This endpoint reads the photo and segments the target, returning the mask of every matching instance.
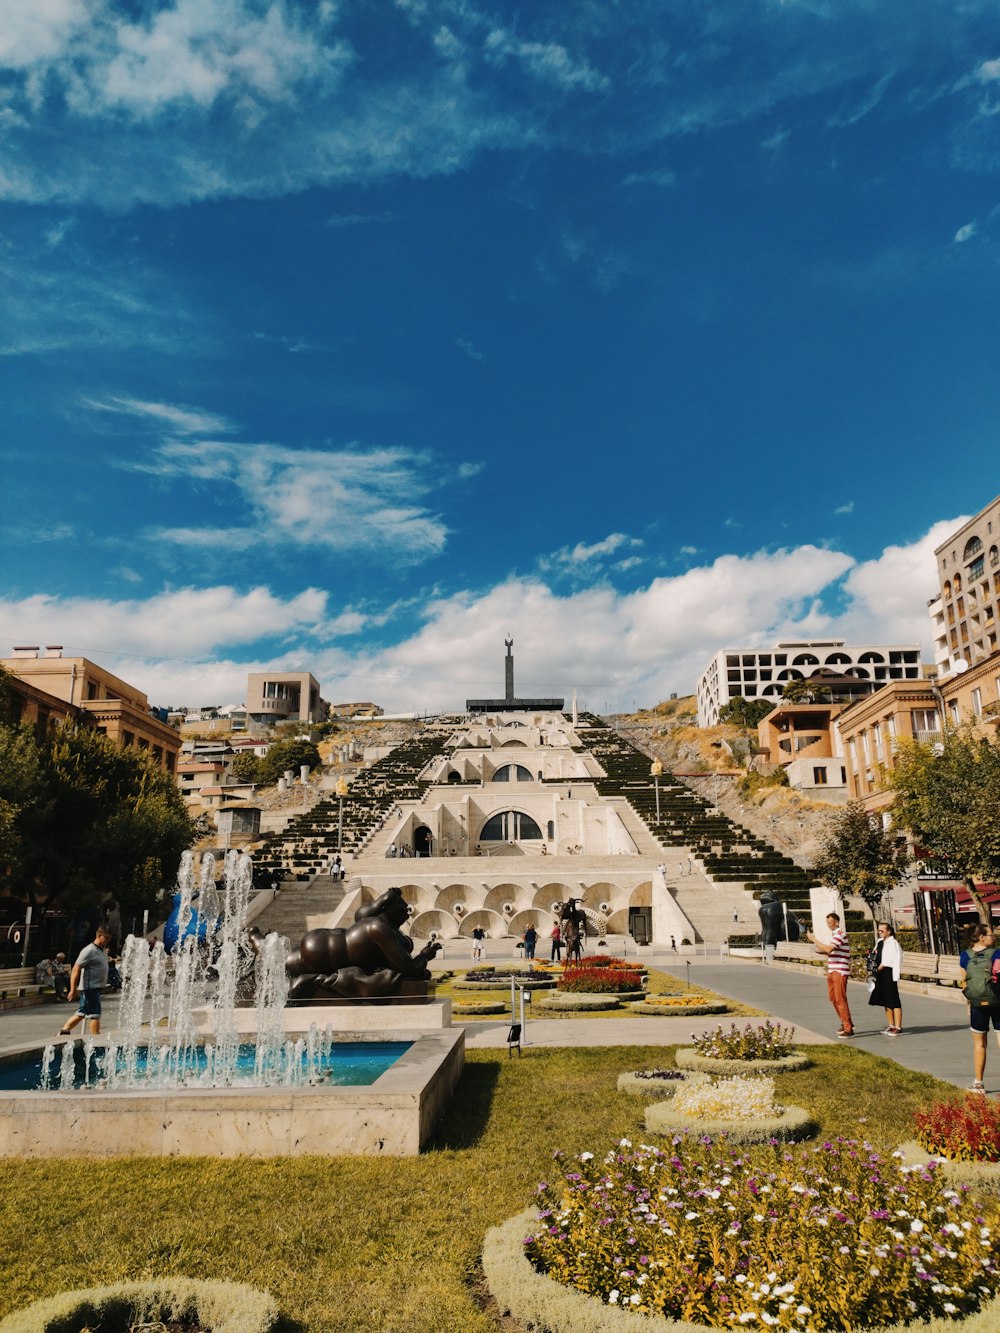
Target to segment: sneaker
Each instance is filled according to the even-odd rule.
[[[985,1096],[985,1091],[984,1082],[980,1080],[974,1080],[973,1084],[968,1087],[968,1092],[983,1095]]]
[[[839,1039],[845,1039],[854,1038],[856,1034],[853,1030],[851,1031],[842,1031],[837,1034]]]
[[[880,1035],[887,1036],[895,1034],[897,1030],[894,1027],[890,1026],[885,1029],[881,1031]]]

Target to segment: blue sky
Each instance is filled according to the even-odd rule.
[[[332,699],[373,698],[390,708],[440,708],[502,687],[503,635],[514,634],[519,688],[620,708],[688,691],[717,648],[795,634],[926,643],[934,544],[997,493],[995,433],[1000,405],[1000,27],[987,0],[748,0],[486,4],[456,0],[282,3],[263,0],[0,0],[0,378],[3,474],[0,645],[56,642],[112,666],[162,704],[239,702],[249,668],[309,667]]]

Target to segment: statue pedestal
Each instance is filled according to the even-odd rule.
[[[402,979],[396,994],[376,997],[344,997],[328,994],[320,994],[307,998],[288,1000],[288,1009],[372,1006],[416,1005],[433,1003],[435,999],[435,987],[433,982]]]

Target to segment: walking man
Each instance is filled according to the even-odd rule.
[[[831,912],[825,918],[832,937],[829,944],[820,943],[811,932],[806,932],[806,937],[816,950],[828,956],[827,969],[827,980],[829,999],[842,1023],[837,1035],[841,1039],[853,1038],[855,1034],[853,1022],[847,999],[847,982],[850,964],[850,951],[848,939],[842,928],[839,914]]]
[[[971,947],[960,954],[963,991],[970,1010],[970,1025],[973,1041],[974,1080],[968,1091],[985,1095],[984,1078],[989,1029],[991,1022],[1000,1044],[1000,951],[995,946],[994,933],[991,924],[980,922]]]
[[[101,1005],[101,990],[108,980],[109,963],[107,953],[112,937],[109,928],[102,926],[97,929],[94,942],[82,950],[72,968],[68,996],[70,1001],[80,996],[79,1010],[61,1029],[59,1035],[69,1035],[79,1022],[89,1020],[91,1035],[97,1035],[100,1031]]]

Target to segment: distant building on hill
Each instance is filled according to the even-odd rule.
[[[852,677],[861,692],[867,693],[892,680],[916,680],[922,677],[919,645],[889,646],[878,645],[848,646],[841,639],[782,641],[770,648],[728,648],[720,650],[709,662],[697,684],[698,723],[702,728],[717,725],[721,709],[735,697],[780,701],[787,683],[793,680],[810,678],[821,672],[834,673],[829,682],[838,677]]]
[[[181,743],[179,732],[151,711],[146,694],[88,659],[81,657],[63,657],[61,645],[48,645],[43,650],[34,644],[14,647],[13,657],[0,659],[0,665],[29,689],[14,694],[21,699],[22,716],[38,725],[41,714],[55,721],[63,716],[86,716],[98,730],[123,747],[147,752],[154,762],[170,772],[174,772]],[[41,697],[50,696],[48,705]]]
[[[310,672],[296,672],[248,673],[245,707],[247,719],[253,723],[274,725],[279,722],[290,721],[317,723],[327,720],[329,705],[321,696],[319,683]]]
[[[564,698],[516,698],[514,688],[513,639],[505,639],[506,654],[505,661],[505,694],[503,698],[483,699],[466,699],[466,711],[475,714],[513,712],[548,711],[562,711],[564,704]]]

